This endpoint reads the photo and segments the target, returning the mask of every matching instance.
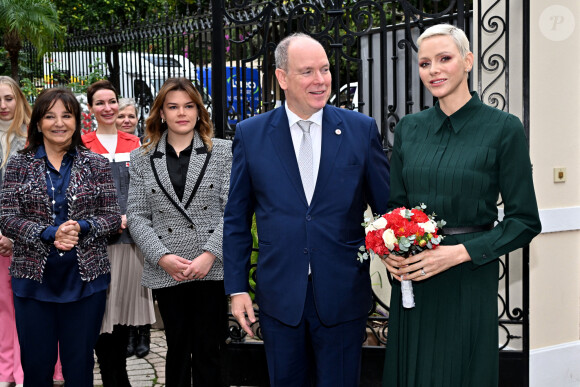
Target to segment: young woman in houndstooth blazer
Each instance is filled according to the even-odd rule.
[[[190,81],[184,78],[171,78],[166,81],[157,96],[146,124],[144,146],[131,152],[130,181],[127,215],[133,238],[144,254],[145,264],[142,282],[144,286],[152,288],[165,326],[168,348],[166,363],[166,387],[191,385],[192,376],[195,385],[220,386],[220,347],[225,339],[227,319],[227,305],[223,283],[222,247],[223,213],[227,200],[231,162],[231,142],[212,138],[213,130],[209,115],[199,94]]]

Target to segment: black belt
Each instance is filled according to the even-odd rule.
[[[461,227],[445,227],[439,230],[438,233],[440,235],[455,235],[471,233],[492,230],[495,224],[491,223],[486,225],[469,226]]]

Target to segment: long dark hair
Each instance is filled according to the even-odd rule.
[[[39,131],[39,126],[44,116],[54,105],[59,99],[63,104],[65,109],[75,117],[75,131],[72,137],[69,149],[79,147],[85,150],[81,137],[81,110],[80,105],[73,93],[70,90],[62,88],[50,88],[42,91],[36,99],[32,112],[30,122],[28,129],[28,137],[27,146],[20,152],[25,153],[30,152],[35,153],[40,145],[44,143],[43,133]]]
[[[156,146],[165,130],[167,130],[167,123],[162,123],[160,112],[163,108],[163,104],[168,93],[172,91],[185,91],[189,96],[197,107],[199,114],[199,119],[193,129],[198,132],[207,149],[211,151],[212,147],[213,127],[209,114],[203,103],[201,95],[193,85],[191,81],[183,77],[178,78],[168,78],[161,88],[155,100],[151,109],[150,114],[146,121],[146,127],[143,148],[147,151]]]

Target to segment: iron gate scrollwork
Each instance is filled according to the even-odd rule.
[[[262,69],[268,69],[264,90],[263,112],[283,103],[283,94],[277,89],[274,79],[273,51],[279,39],[293,32],[305,32],[321,42],[326,49],[332,66],[333,84],[332,103],[347,108],[356,109],[377,119],[387,154],[392,150],[394,127],[402,116],[430,107],[434,102],[433,98],[420,83],[417,70],[415,41],[420,33],[431,25],[443,22],[454,24],[465,30],[471,42],[477,42],[475,53],[478,59],[476,82],[470,81],[485,103],[506,111],[510,109],[509,79],[510,49],[509,1],[478,1],[478,14],[475,20],[471,1],[319,1],[293,1],[275,2],[223,1],[223,9],[229,25],[252,26],[252,39],[262,32],[260,43],[244,62],[261,60]],[[529,250],[525,248],[500,259],[500,289],[498,296],[498,328],[500,332],[500,376],[502,385],[527,385],[528,355],[528,274]],[[382,368],[382,349],[386,343],[386,334],[388,327],[388,298],[381,296],[380,288],[387,287],[392,280],[385,272],[379,274],[371,268],[374,285],[375,306],[369,313],[367,342],[373,344],[363,351],[363,385],[374,385],[379,382]],[[244,339],[236,322],[232,318],[232,340],[240,342]],[[527,19],[526,10],[522,9],[521,19]],[[246,44],[244,40],[232,41],[231,44]],[[259,322],[254,327],[259,337]],[[346,89],[342,99],[337,97]],[[521,35],[527,40],[526,34],[521,30]]]
[[[71,31],[64,45],[58,46],[40,62],[31,62],[28,67],[34,74],[34,82],[47,88],[62,82],[82,86],[88,65],[100,60],[105,75],[116,81],[124,96],[134,97],[139,101],[141,123],[145,120],[159,85],[170,76],[185,76],[192,80],[203,95],[206,106],[212,115],[217,137],[232,137],[237,121],[273,109],[283,104],[284,97],[275,80],[275,65],[273,55],[277,42],[292,32],[304,32],[319,40],[327,51],[332,69],[331,104],[357,110],[376,119],[387,155],[392,151],[394,127],[404,115],[414,113],[432,106],[435,101],[419,80],[415,42],[420,33],[431,25],[443,22],[454,24],[466,31],[478,63],[470,78],[472,89],[477,90],[485,103],[521,116],[525,129],[529,134],[529,33],[529,3],[523,0],[308,0],[253,1],[249,0],[214,0],[210,13],[200,7],[191,14],[188,1],[183,3],[186,13],[152,15],[149,20],[83,32]],[[529,303],[528,278],[529,250],[525,248],[501,258],[500,287],[498,294],[498,318],[501,385],[528,385],[529,324],[528,317]],[[390,280],[381,264],[370,268],[376,303],[369,313],[367,345],[363,351],[362,386],[376,385],[380,379],[388,326],[388,292]],[[232,317],[228,353],[240,355],[241,363],[229,363],[226,378],[234,385],[262,385],[267,383],[263,346],[257,340],[249,340]],[[512,36],[524,44],[517,47],[509,44]],[[37,57],[31,46],[27,45],[30,59]],[[258,322],[252,326],[259,338],[261,334]],[[252,283],[258,280],[253,264]],[[520,95],[513,90],[523,90]]]

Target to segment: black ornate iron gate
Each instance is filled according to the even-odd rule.
[[[251,40],[260,35],[260,43],[251,48],[247,39],[229,42],[241,46],[247,57],[238,58],[243,64],[260,58],[264,74],[263,105],[266,111],[278,105],[283,97],[273,81],[272,53],[279,38],[296,31],[304,32],[316,38],[326,47],[333,69],[333,103],[347,108],[356,109],[375,118],[378,122],[386,153],[392,149],[394,127],[402,116],[432,106],[434,100],[419,82],[415,41],[419,34],[430,25],[445,22],[459,26],[470,38],[477,61],[477,70],[470,81],[485,103],[509,111],[521,117],[529,134],[528,96],[529,6],[526,1],[519,2],[518,14],[513,14],[514,4],[506,0],[487,1],[478,0],[474,11],[474,1],[325,1],[314,1],[255,2],[249,1],[221,1],[221,9],[214,3],[214,15],[223,16],[227,24],[243,29],[251,27]],[[500,332],[500,386],[528,386],[529,342],[529,278],[528,274],[529,250],[525,248],[501,258],[500,285],[498,296],[498,328]],[[376,307],[369,313],[367,345],[363,348],[363,368],[361,386],[380,385],[388,319],[388,300],[384,291],[390,280],[383,269],[371,268],[375,290]],[[229,383],[267,385],[266,372],[262,348],[255,342],[246,342],[235,321],[231,319],[228,371]],[[525,44],[517,52],[510,48],[510,36],[515,36]],[[513,55],[524,58],[515,68],[509,61]],[[510,79],[510,74],[522,74],[521,79]],[[510,86],[515,90],[522,90],[522,94],[510,93]],[[253,325],[259,337],[259,322]],[[216,56],[224,51],[215,50]]]
[[[275,81],[273,52],[277,42],[289,33],[301,31],[313,36],[325,46],[332,65],[333,91],[331,103],[362,112],[377,119],[387,154],[392,148],[394,127],[402,116],[433,106],[433,99],[420,83],[417,70],[415,38],[428,26],[443,22],[454,24],[465,30],[470,39],[477,63],[470,80],[484,102],[519,115],[529,132],[529,5],[527,0],[308,0],[253,1],[249,0],[213,0],[210,14],[200,8],[184,15],[164,15],[130,25],[74,34],[41,63],[30,63],[34,83],[49,86],[60,81],[82,83],[87,65],[96,58],[104,62],[105,74],[139,101],[142,120],[146,117],[156,89],[168,76],[188,76],[204,94],[212,115],[218,137],[229,137],[234,133],[236,122],[249,116],[273,109],[281,104],[284,98]],[[525,248],[502,258],[498,296],[498,328],[500,332],[500,386],[528,386],[529,340],[529,250]],[[381,264],[371,268],[376,304],[368,319],[368,338],[363,351],[362,386],[378,385],[381,377],[388,318],[389,279]],[[224,373],[230,385],[268,385],[262,342],[247,339],[232,318]],[[510,40],[524,43],[520,46],[511,44]],[[260,335],[258,322],[254,327]]]

